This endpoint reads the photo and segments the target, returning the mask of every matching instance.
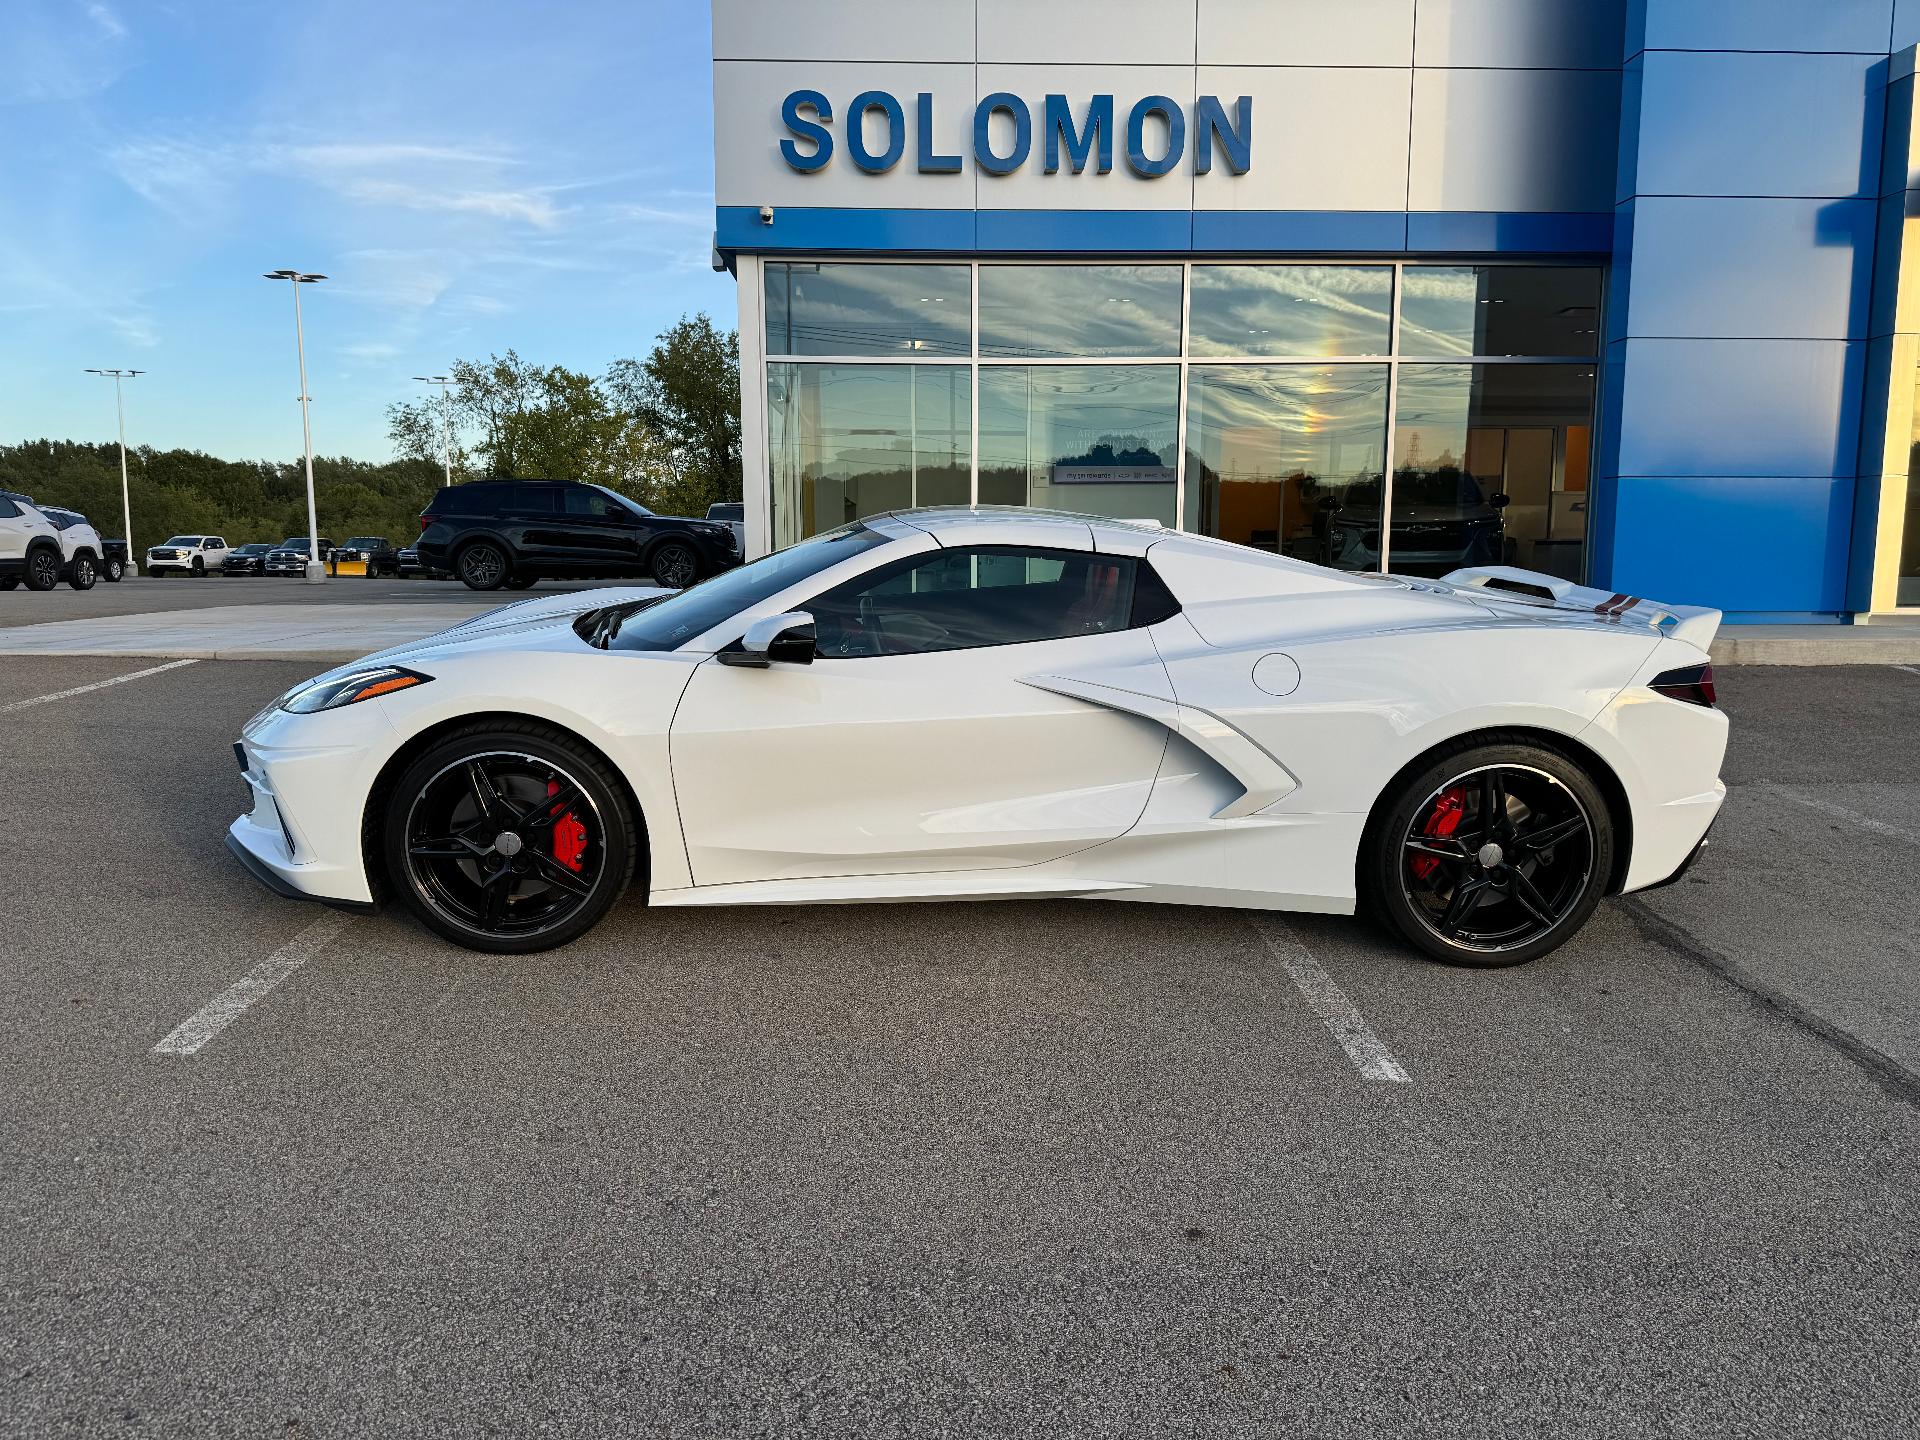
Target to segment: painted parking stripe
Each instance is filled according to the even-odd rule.
[[[1255,927],[1309,1005],[1344,1050],[1366,1080],[1389,1083],[1410,1083],[1410,1076],[1371,1029],[1344,991],[1279,922],[1255,922]]]
[[[1892,667],[1920,677],[1920,667],[1909,665],[1896,665]]]
[[[69,698],[198,663],[197,659],[182,659],[50,694],[10,702],[0,706],[0,714],[6,714],[63,699]]]
[[[247,974],[182,1023],[154,1047],[154,1054],[190,1056],[196,1053],[237,1019],[243,1012],[320,952],[348,924],[349,916],[327,914],[264,959]]]
[[[1785,799],[1884,837],[1920,845],[1920,832],[1889,823],[1820,797],[1810,796],[1778,784],[1764,783],[1751,787],[1766,794]]]

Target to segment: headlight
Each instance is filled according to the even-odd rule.
[[[280,700],[280,708],[291,713],[305,714],[347,706],[429,682],[432,677],[399,666],[380,666],[296,688]]]

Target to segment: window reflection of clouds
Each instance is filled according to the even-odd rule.
[[[1113,265],[1092,266],[982,265],[980,272],[980,343],[982,356],[1033,357],[1076,357],[1177,356],[1179,348],[1181,273],[1178,265],[1135,266]]]
[[[967,265],[789,263],[772,261],[766,266],[765,287],[769,354],[886,355],[913,353],[966,356],[970,348],[970,277]]]
[[[1381,266],[1246,265],[1202,266],[1193,267],[1189,344],[1193,356],[1283,355],[1294,356],[1385,355],[1391,342],[1392,269]]]
[[[1189,444],[1206,467],[1248,477],[1280,478],[1305,473],[1332,479],[1363,473],[1377,476],[1383,467],[1387,382],[1387,367],[1366,365],[1318,366],[1195,366],[1190,378]]]
[[[1410,265],[1403,270],[1399,353],[1406,356],[1588,356],[1598,352],[1600,271],[1592,267],[1546,266],[1436,267]]]

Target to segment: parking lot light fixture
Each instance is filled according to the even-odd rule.
[[[432,376],[415,375],[414,380],[440,387],[444,427],[445,483],[450,487],[453,483],[451,469],[451,456],[453,445],[453,431],[450,392],[450,388],[457,382],[445,375]]]
[[[264,279],[291,281],[293,290],[301,392],[299,396],[302,412],[309,536],[308,558],[305,569],[305,581],[311,584],[325,582],[325,567],[319,555],[310,419],[310,399],[304,355],[304,343],[300,296],[300,286],[325,280],[325,275],[284,268],[264,273]]]
[[[87,367],[86,373],[114,379],[115,383],[119,451],[123,496],[123,538],[127,553],[125,563],[127,569],[139,574],[130,521],[130,500],[125,438],[124,407],[122,381],[147,372],[137,369]]]

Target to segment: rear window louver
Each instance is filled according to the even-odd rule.
[[[1500,577],[1484,580],[1482,588],[1520,594],[1552,603],[1555,598],[1553,592],[1545,587]]]

